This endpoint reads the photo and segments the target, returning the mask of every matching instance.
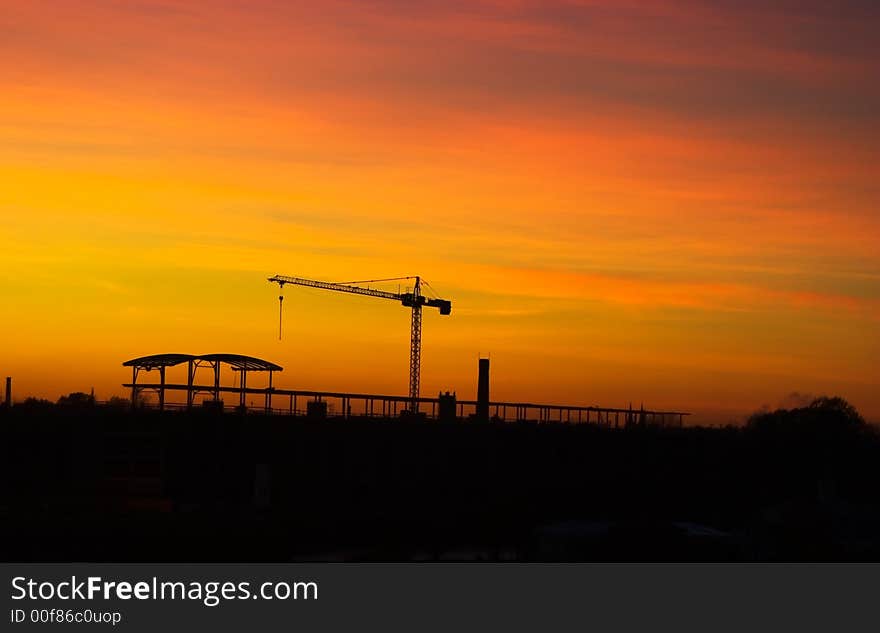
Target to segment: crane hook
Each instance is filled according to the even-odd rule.
[[[283,295],[279,295],[279,341],[282,340],[282,317],[283,299],[284,299]]]

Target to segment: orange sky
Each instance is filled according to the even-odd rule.
[[[279,387],[406,393],[409,314],[391,302],[287,288],[285,341],[277,341],[277,290],[264,279],[274,273],[338,280],[420,274],[454,304],[452,317],[425,314],[422,394],[448,389],[474,397],[477,354],[492,353],[492,399],[687,409],[705,424],[736,419],[762,406],[792,402],[791,394],[840,394],[879,421],[880,284],[880,14],[872,3],[768,2],[570,1],[375,2],[7,0],[0,15],[0,209],[4,238],[0,258],[0,373],[14,376],[16,396],[50,397],[94,386],[99,397],[123,393],[123,360],[144,354],[234,352],[264,357],[285,366]]]

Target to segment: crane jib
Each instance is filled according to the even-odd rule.
[[[302,278],[277,275],[267,279],[273,283],[277,283],[281,288],[285,285],[296,285],[349,293],[395,300],[407,307],[423,306],[437,308],[442,316],[451,314],[451,301],[443,299],[431,299],[419,294],[411,292],[401,293],[396,293],[345,284],[313,280]]]

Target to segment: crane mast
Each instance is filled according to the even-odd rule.
[[[437,308],[441,315],[449,315],[451,311],[451,301],[443,299],[425,297],[422,293],[422,280],[419,276],[372,280],[344,283],[326,282],[297,277],[276,275],[267,279],[272,283],[277,283],[282,291],[285,284],[302,286],[399,301],[405,307],[411,307],[410,367],[409,386],[410,412],[414,414],[418,413],[420,385],[422,311],[424,306]],[[353,284],[391,281],[413,280],[413,292],[400,292],[396,293],[361,287]],[[281,307],[284,295],[279,295],[279,340],[281,336]]]
[[[416,275],[413,290],[413,302],[411,310],[411,331],[409,391],[410,399],[410,411],[415,414],[418,413],[418,401],[420,390],[420,373],[421,339],[422,305],[419,300],[421,298],[420,289],[420,278]]]

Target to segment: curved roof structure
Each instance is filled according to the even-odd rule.
[[[239,370],[244,369],[248,371],[283,371],[282,367],[274,363],[258,358],[248,356],[233,354],[210,354],[197,357],[198,360],[217,361],[231,365],[233,369]]]
[[[200,361],[219,362],[229,364],[234,370],[259,371],[283,371],[282,367],[274,363],[259,358],[236,354],[218,354],[196,355],[167,353],[141,357],[122,362],[123,366],[135,367],[139,369],[151,370],[157,368],[173,366],[190,361]]]
[[[181,354],[169,353],[167,354],[159,354],[141,357],[126,361],[121,364],[124,366],[132,366],[141,369],[151,370],[155,368],[173,366],[186,362],[190,360],[194,360],[198,357],[187,354]]]

